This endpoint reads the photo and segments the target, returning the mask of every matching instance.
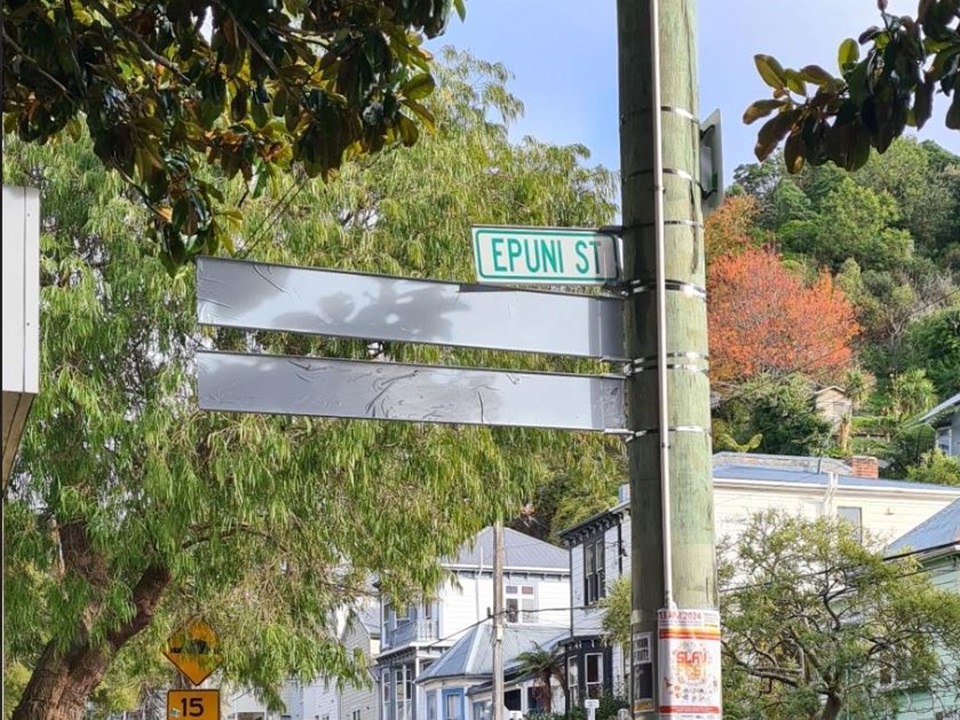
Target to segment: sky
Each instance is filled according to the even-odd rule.
[[[447,44],[468,50],[481,59],[503,63],[516,77],[507,87],[525,104],[525,115],[510,131],[517,141],[526,134],[554,144],[582,143],[591,150],[591,161],[616,170],[619,166],[615,0],[468,0],[466,21],[454,17],[446,34],[429,46],[433,51]],[[844,37],[856,37],[869,26],[879,24],[876,0],[702,0],[698,3],[700,116],[705,117],[718,107],[721,111],[724,172],[728,184],[737,165],[756,161],[752,151],[760,123],[745,127],[741,119],[743,111],[755,99],[770,97],[770,91],[757,74],[752,57],[759,52],[775,56],[786,68],[818,63],[837,75],[837,48]],[[935,114],[919,134],[922,139],[931,139],[960,155],[960,133],[945,129],[944,120],[947,104],[943,95],[935,98]],[[917,0],[891,0],[889,11],[901,14],[916,14]]]

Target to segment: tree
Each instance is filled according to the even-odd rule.
[[[960,486],[960,458],[946,455],[943,451],[936,448],[923,454],[918,464],[907,469],[907,479],[916,482],[945,485]]]
[[[601,599],[600,604],[604,611],[602,626],[608,643],[620,645],[629,649],[632,637],[631,614],[631,598],[632,588],[629,576],[619,576],[612,582],[605,597]]]
[[[549,715],[552,711],[552,682],[555,678],[559,683],[563,691],[565,706],[569,707],[569,695],[566,674],[564,649],[558,645],[551,649],[546,649],[535,643],[533,649],[519,653],[516,657],[524,673],[532,673],[536,679],[535,691],[539,699],[544,714]]]
[[[774,511],[752,516],[741,534],[723,547],[720,578],[723,637],[725,715],[735,719],[750,718],[833,720],[840,717],[885,717],[897,708],[897,686],[930,688],[934,692],[953,687],[949,667],[952,659],[960,659],[960,595],[937,587],[911,554],[886,560],[872,548],[872,537],[861,541],[858,530],[844,520],[824,517],[811,520]]]
[[[454,6],[463,18],[463,0],[432,2],[365,1],[178,0],[145,4],[128,0],[54,1],[22,0],[3,3],[3,77],[4,129],[27,141],[43,143],[69,131],[75,138],[85,122],[98,157],[136,189],[150,212],[150,224],[163,257],[175,264],[231,244],[231,226],[243,198],[229,204],[202,168],[212,164],[230,178],[240,172],[254,197],[282,173],[292,171],[330,178],[345,160],[398,144],[413,145],[419,133],[414,118],[430,128],[434,119],[420,101],[434,90],[429,54],[421,46],[422,38],[440,35]]]
[[[768,454],[824,456],[830,453],[832,430],[830,423],[818,414],[812,400],[814,386],[808,379],[799,373],[784,376],[760,376],[745,383],[740,391],[722,403],[716,411],[712,430],[716,446],[739,451],[749,451],[755,449]],[[745,442],[739,443],[735,438],[745,438]]]
[[[430,590],[444,577],[437,561],[495,518],[517,512],[571,447],[569,434],[529,430],[442,427],[196,412],[193,394],[193,351],[212,342],[191,320],[195,288],[188,269],[170,279],[138,229],[146,212],[116,175],[106,173],[84,138],[51,146],[5,142],[8,178],[19,182],[31,171],[42,192],[46,224],[42,242],[42,389],[34,405],[16,473],[3,498],[6,527],[6,602],[17,611],[6,614],[6,660],[32,671],[13,720],[78,720],[91,693],[105,682],[117,687],[165,666],[158,650],[173,627],[198,611],[221,633],[224,679],[255,688],[275,707],[278,684],[292,676],[306,681],[322,674],[358,678],[365,668],[342,648],[330,616],[367,594],[371,574],[394,600]],[[508,143],[505,125],[520,109],[505,89],[503,67],[451,55],[442,90],[431,105],[438,131],[406,153],[388,153],[343,167],[340,183],[305,188],[295,176],[279,179],[283,206],[266,197],[251,198],[236,245],[240,252],[264,261],[465,280],[473,274],[468,225],[475,222],[600,225],[611,221],[610,172],[583,167],[584,149]],[[596,370],[596,363],[392,343],[383,350],[397,360],[528,369]],[[367,358],[365,342],[222,330],[215,338],[220,349]],[[618,441],[598,435],[580,441],[591,458],[622,452]],[[225,198],[236,199],[246,190],[241,183],[221,181]]]
[[[867,162],[872,147],[882,154],[908,125],[921,128],[931,116],[934,95],[938,92],[952,98],[946,116],[946,127],[960,131],[960,8],[956,0],[919,0],[916,18],[886,13],[887,0],[878,0],[883,25],[869,28],[856,40],[848,38],[841,43],[838,53],[839,78],[818,65],[808,65],[798,70],[784,67],[770,55],[756,55],[755,62],[762,80],[773,89],[773,99],[757,100],[746,109],[743,120],[748,124],[776,112],[759,130],[755,153],[763,161],[784,140],[784,160],[789,173],[797,173],[808,163],[818,166],[830,161],[848,170],[856,170]],[[864,59],[860,59],[860,44],[869,46]]]
[[[750,249],[735,256],[724,256],[714,260],[708,271],[708,317],[711,342],[711,375],[714,382],[742,381],[762,373],[786,374],[800,368],[808,375],[825,380],[838,376],[850,365],[852,358],[850,343],[859,331],[852,306],[828,274],[823,273],[812,286],[806,286],[802,279],[784,269],[776,255],[763,250]]]
[[[755,223],[760,210],[756,197],[746,194],[729,196],[718,208],[708,216],[705,222],[705,251],[708,264],[718,257],[736,254],[760,244],[761,234]]]

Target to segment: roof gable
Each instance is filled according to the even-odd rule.
[[[567,550],[509,528],[504,528],[505,570],[548,570],[569,575],[569,562]],[[474,539],[462,545],[457,558],[446,558],[442,564],[450,568],[465,567],[475,568],[479,567],[492,568],[494,555],[493,540],[493,527],[486,527]]]
[[[886,555],[890,556],[912,551],[918,553],[955,544],[960,544],[960,500],[956,500],[948,506],[891,543],[887,548]]]

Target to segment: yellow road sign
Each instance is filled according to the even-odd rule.
[[[167,707],[166,716],[167,720],[220,720],[220,695],[217,689],[170,690],[167,694]]]
[[[211,675],[220,664],[222,658],[218,652],[218,640],[212,628],[200,618],[194,618],[173,633],[168,640],[163,653],[192,684],[198,685]]]

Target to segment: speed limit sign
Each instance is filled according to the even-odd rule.
[[[192,689],[190,690],[170,690],[167,694],[167,720],[220,720],[220,695],[218,689]]]

